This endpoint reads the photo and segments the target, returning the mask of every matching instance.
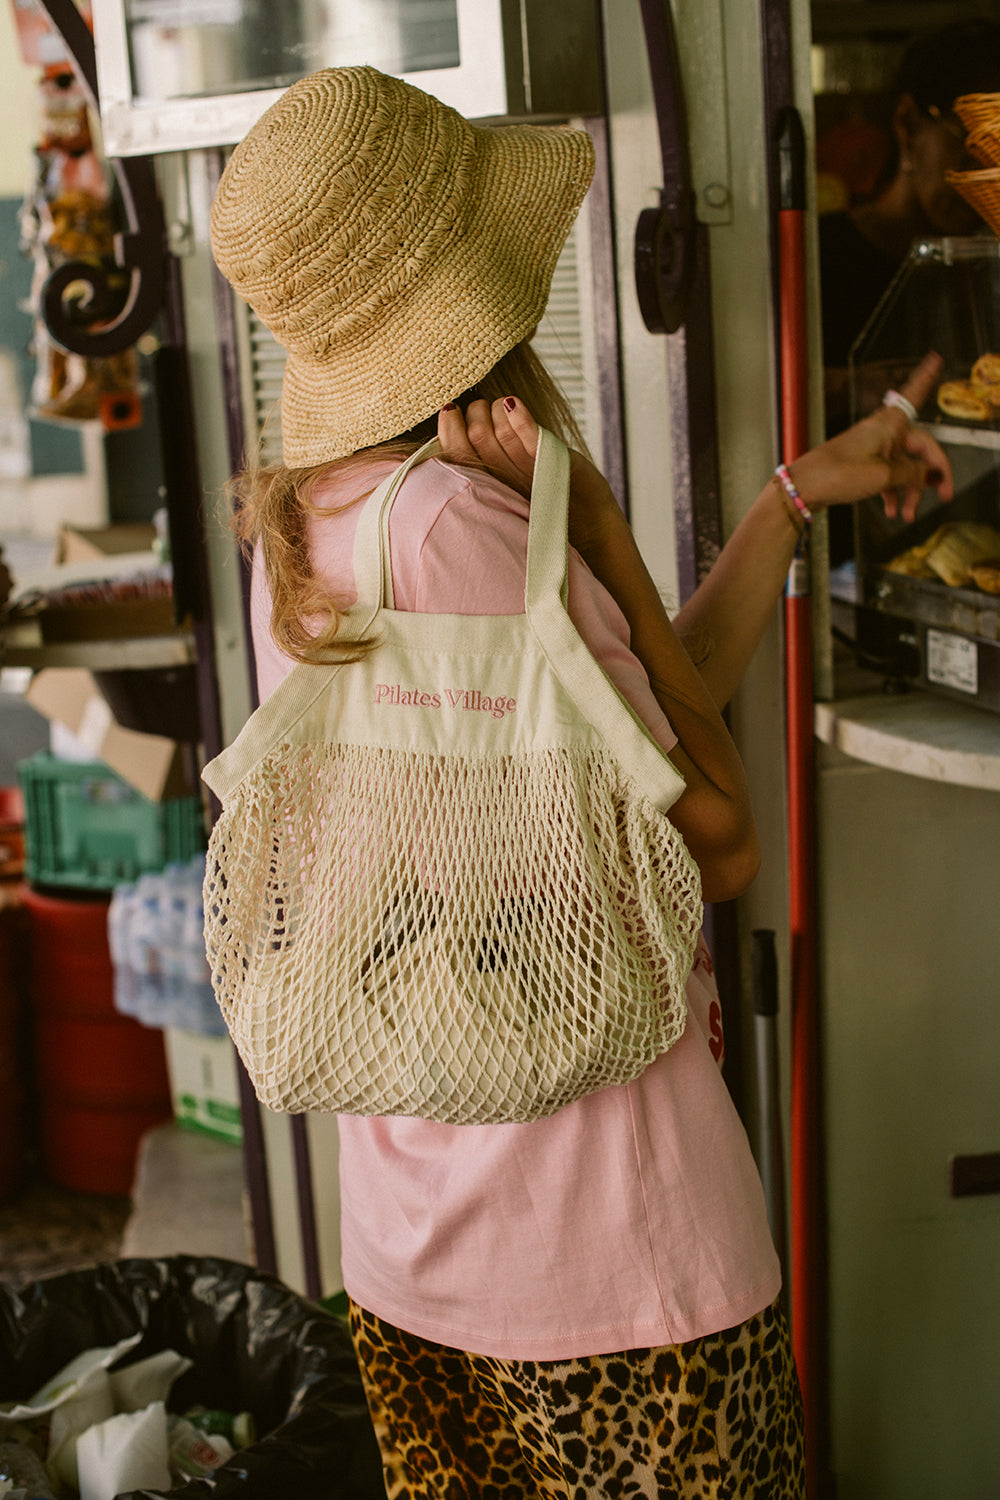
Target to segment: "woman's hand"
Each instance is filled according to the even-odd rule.
[[[455,403],[449,403],[440,411],[438,421],[438,438],[446,457],[454,463],[483,464],[500,479],[525,497],[529,497],[538,443],[538,426],[525,406],[512,396],[490,404],[482,399],[471,401],[465,414]]]
[[[525,404],[517,398],[510,396],[491,404],[479,399],[470,403],[465,416],[457,405],[449,404],[439,414],[438,437],[447,458],[456,463],[480,463],[525,497],[529,498],[540,429]],[[569,537],[573,546],[587,559],[606,541],[609,530],[626,525],[623,514],[605,478],[587,458],[571,450]]]
[[[788,465],[793,481],[809,508],[821,509],[835,504],[851,503],[881,493],[887,516],[911,522],[915,517],[923,487],[935,487],[941,500],[951,500],[954,491],[951,467],[942,450],[929,432],[912,426],[904,410],[892,405],[880,407],[872,414]],[[899,392],[919,411],[939,380],[942,362],[937,354],[929,354],[914,370]]]

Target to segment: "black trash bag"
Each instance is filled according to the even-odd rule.
[[[342,1322],[261,1271],[223,1258],[173,1257],[127,1259],[41,1280],[18,1290],[0,1285],[0,1401],[26,1400],[69,1360],[88,1348],[110,1345],[141,1330],[144,1338],[124,1357],[127,1364],[169,1348],[194,1360],[194,1366],[174,1383],[169,1408],[181,1413],[194,1404],[252,1413],[261,1440],[237,1452],[210,1476],[190,1480],[166,1493],[176,1500],[385,1500],[382,1468],[349,1332]],[[162,1500],[164,1492],[133,1491],[118,1500]]]

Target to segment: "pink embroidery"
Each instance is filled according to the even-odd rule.
[[[491,697],[473,689],[445,689],[444,694],[416,689],[406,689],[398,684],[393,685],[380,683],[375,685],[375,705],[402,706],[415,706],[438,709],[445,703],[452,709],[487,712],[496,719],[502,719],[508,712],[513,713],[517,708],[517,700],[503,695]]]
[[[441,708],[441,698],[439,694],[426,692],[416,689],[403,689],[399,685],[375,684],[375,705],[385,702],[393,706],[415,706]]]

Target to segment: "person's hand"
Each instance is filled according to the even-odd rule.
[[[438,438],[446,457],[452,462],[485,466],[505,483],[525,497],[529,497],[538,443],[538,426],[523,403],[511,396],[491,403],[481,399],[471,401],[464,416],[460,407],[451,402],[440,411],[438,421]]]
[[[438,437],[446,457],[453,462],[481,464],[524,497],[529,499],[538,441],[538,424],[522,401],[512,396],[490,403],[481,399],[470,403],[464,416],[458,405],[450,404],[439,413]],[[589,549],[599,547],[608,527],[625,525],[624,516],[606,480],[588,459],[571,449],[571,478],[569,532],[571,544],[586,558]]]
[[[905,412],[896,406],[880,406],[874,413],[791,463],[788,470],[805,503],[812,509],[853,502],[881,493],[887,517],[913,521],[924,487],[935,488],[941,501],[953,499],[954,489],[951,467],[942,449],[928,431],[913,427]],[[925,357],[900,388],[900,393],[919,411],[941,377],[942,360],[934,353]]]

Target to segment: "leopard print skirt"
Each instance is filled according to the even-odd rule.
[[[677,1345],[562,1361],[513,1361],[473,1355],[413,1337],[352,1304],[351,1325],[368,1401],[382,1454],[388,1500],[589,1500],[593,1497],[665,1497],[669,1500],[805,1500],[804,1455],[801,1401],[784,1315],[778,1303],[734,1329]]]

